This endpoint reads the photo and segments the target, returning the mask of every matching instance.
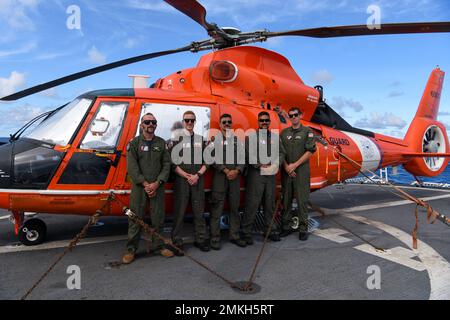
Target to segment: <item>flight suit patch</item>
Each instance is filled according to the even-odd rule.
[[[161,148],[158,146],[154,146],[152,149],[152,151],[159,152],[161,151]]]
[[[287,139],[290,140],[292,139],[292,136],[287,136]]]
[[[140,151],[147,152],[149,151],[149,147],[148,146],[144,146],[144,145],[140,147]]]
[[[300,136],[296,136],[295,139],[297,140],[301,140],[302,137]]]
[[[313,138],[314,136],[314,134],[312,132],[308,134],[309,139],[310,138]]]

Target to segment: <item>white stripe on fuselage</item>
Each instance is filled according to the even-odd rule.
[[[365,136],[357,134],[344,131],[340,131],[352,139],[358,148],[362,156],[362,168],[368,170],[375,170],[379,167],[381,159],[381,155],[379,150],[376,144],[369,138]]]

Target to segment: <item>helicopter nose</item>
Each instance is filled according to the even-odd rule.
[[[10,188],[11,186],[11,173],[12,153],[13,145],[10,143],[0,146],[0,189]]]
[[[5,209],[9,209],[9,194],[7,189],[11,189],[11,168],[12,148],[13,150],[12,144],[7,144],[0,146],[0,208]]]

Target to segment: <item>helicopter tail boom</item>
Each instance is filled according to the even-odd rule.
[[[432,71],[415,116],[408,130],[404,139],[405,143],[409,146],[409,152],[403,156],[408,156],[412,159],[404,165],[405,169],[412,174],[418,176],[437,176],[445,170],[449,161],[449,157],[436,157],[437,154],[445,154],[450,152],[448,136],[445,125],[437,120],[439,109],[441,93],[443,85],[445,73],[438,68]],[[431,157],[410,157],[414,153],[419,154],[430,153]]]

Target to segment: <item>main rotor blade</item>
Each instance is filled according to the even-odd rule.
[[[424,23],[404,23],[382,24],[380,25],[380,29],[369,29],[367,25],[337,26],[339,27],[325,27],[309,29],[304,29],[279,32],[269,32],[265,35],[268,37],[285,36],[301,36],[319,38],[346,37],[349,36],[377,35],[394,34],[428,33],[450,32],[450,22],[428,22]]]
[[[179,11],[185,14],[198,23],[208,32],[215,29],[214,27],[206,21],[206,9],[199,3],[195,0],[163,0],[167,3]]]
[[[38,85],[10,95],[4,97],[0,99],[2,101],[11,101],[19,99],[51,88],[63,84],[82,78],[92,75],[115,68],[130,64],[141,61],[146,60],[162,56],[190,50],[191,49],[191,45],[176,49],[158,52],[141,55],[126,59],[121,60],[83,71],[72,74],[55,80]]]

